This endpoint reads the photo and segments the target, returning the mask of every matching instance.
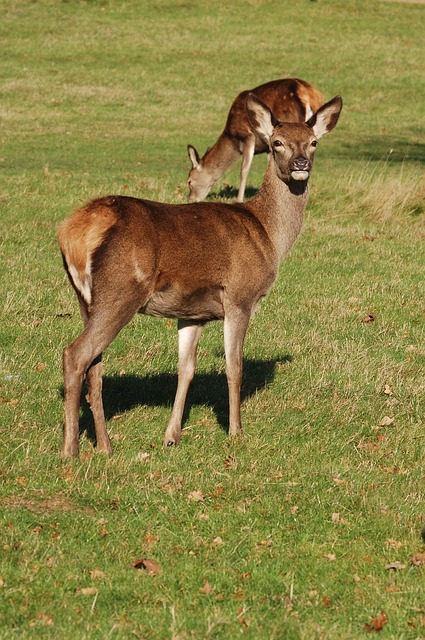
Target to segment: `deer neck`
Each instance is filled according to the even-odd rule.
[[[308,187],[306,182],[291,181],[288,185],[277,176],[273,161],[269,157],[269,163],[258,195],[246,203],[264,227],[275,248],[279,261],[283,259],[294,243],[301,231],[304,218],[304,213],[308,198]]]
[[[240,155],[240,150],[231,137],[224,131],[222,133],[216,142],[205,154],[202,160],[203,167],[209,171],[216,182]]]

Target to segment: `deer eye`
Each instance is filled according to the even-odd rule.
[[[273,146],[275,148],[283,146],[283,143],[279,140],[278,139],[274,141]]]
[[[313,140],[311,143],[311,146],[316,147],[317,147],[317,140]]]

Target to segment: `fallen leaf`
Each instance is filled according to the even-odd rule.
[[[374,322],[376,317],[375,314],[371,313],[370,313],[361,320],[362,323],[370,323]]]
[[[323,556],[331,562],[336,560],[336,554],[332,553],[328,553],[330,554],[326,554]]]
[[[232,469],[232,470],[236,469],[236,460],[234,456],[230,455],[226,457],[224,461],[224,465],[226,469]]]
[[[257,546],[264,547],[271,547],[273,544],[273,540],[271,539],[264,539],[257,543]]]
[[[38,625],[43,626],[52,626],[54,623],[52,616],[48,615],[44,613],[38,613],[36,618],[30,621],[29,624],[30,628]]]
[[[380,424],[380,426],[389,426],[394,423],[395,419],[388,416],[384,416],[381,421]]]
[[[387,396],[392,396],[393,394],[393,393],[389,385],[387,383],[384,388],[384,394],[389,395]]]
[[[92,580],[100,579],[104,579],[106,578],[106,574],[104,572],[97,568],[93,569],[95,570],[90,571],[90,576]]]
[[[389,539],[386,541],[386,545],[391,548],[399,549],[403,547],[403,543],[400,541],[392,539]]]
[[[386,565],[385,569],[389,570],[393,570],[397,571],[398,570],[402,570],[406,568],[406,565],[398,561],[394,561],[387,565]]]
[[[157,536],[150,534],[146,534],[144,538],[144,544],[152,546],[158,543],[160,539],[158,536]]]
[[[323,607],[328,608],[332,606],[333,604],[332,600],[327,596],[325,594],[322,599],[322,606],[325,606]]]
[[[346,525],[350,523],[343,517],[342,517],[340,513],[336,512],[332,514],[332,521],[337,523]]]
[[[223,539],[219,536],[218,535],[215,539],[214,537],[213,543],[216,547],[217,546],[224,544],[224,543]]]
[[[238,611],[238,620],[240,624],[247,628],[250,626],[250,622],[249,621],[245,616],[246,611],[242,608],[241,607]]]
[[[81,594],[86,596],[95,595],[98,593],[98,588],[96,587],[87,587],[85,588],[81,588],[80,591]]]
[[[380,632],[388,621],[387,614],[386,616],[385,612],[381,611],[376,618],[372,618],[372,622],[371,625],[367,623],[365,624],[365,628],[367,632]]]
[[[39,361],[35,368],[36,371],[39,372],[43,371],[46,367],[46,364]]]
[[[132,564],[135,569],[145,569],[148,574],[154,576],[158,575],[161,571],[161,567],[156,561],[145,558],[141,559]]]
[[[214,590],[208,582],[207,580],[204,580],[204,584],[203,586],[199,588],[199,592],[204,595],[210,595],[214,593]]]
[[[425,553],[415,553],[411,558],[411,562],[413,566],[425,566]]]
[[[204,496],[202,492],[203,491],[197,490],[193,490],[195,491],[191,491],[188,495],[188,499],[197,502],[202,501],[204,500]]]

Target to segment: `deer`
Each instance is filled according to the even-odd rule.
[[[87,400],[93,414],[97,447],[99,453],[112,454],[112,449],[106,426],[102,400],[102,353],[136,313],[177,320],[178,346],[177,390],[164,438],[164,446],[178,445],[182,431],[182,419],[188,390],[195,373],[198,343],[204,326],[210,321],[223,320],[225,363],[229,401],[229,437],[242,436],[241,413],[241,392],[243,345],[248,326],[259,303],[269,290],[277,277],[280,264],[300,233],[308,195],[308,185],[317,141],[336,126],[342,107],[342,99],[337,96],[324,105],[305,123],[281,123],[254,94],[249,93],[246,106],[250,125],[269,150],[267,167],[260,190],[254,198],[244,203],[227,203],[218,201],[178,204],[169,204],[118,195],[102,196],[84,205],[59,224],[57,234],[65,269],[77,296],[84,329],[63,352],[64,398],[64,418],[62,458],[75,457],[79,452],[79,407],[84,376],[87,384]]]
[[[237,201],[243,203],[248,176],[254,155],[266,152],[268,148],[261,137],[257,135],[250,122],[246,104],[248,94],[253,93],[270,109],[276,118],[283,122],[302,122],[308,120],[322,105],[324,101],[322,93],[305,81],[297,78],[286,78],[272,81],[250,90],[242,91],[234,100],[229,111],[225,128],[213,146],[207,149],[202,159],[193,145],[186,146],[192,166],[188,177],[189,201],[199,201],[205,199],[214,185],[228,168],[242,155],[239,187]]]

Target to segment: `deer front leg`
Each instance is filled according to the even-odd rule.
[[[197,348],[204,324],[198,322],[178,320],[178,385],[171,415],[168,426],[165,433],[164,442],[164,446],[172,446],[177,444],[180,438],[182,429],[181,425],[187,393],[195,372],[196,366],[196,356]]]
[[[243,344],[250,317],[242,312],[230,316],[226,316],[224,322],[224,342],[226,362],[226,372],[229,394],[229,435],[232,436],[242,435],[242,431],[240,409],[240,396],[242,380]]]
[[[240,183],[237,200],[239,202],[243,202],[246,187],[247,179],[249,173],[253,158],[255,149],[255,137],[251,136],[244,141],[243,148],[243,154],[241,168],[240,179]]]

